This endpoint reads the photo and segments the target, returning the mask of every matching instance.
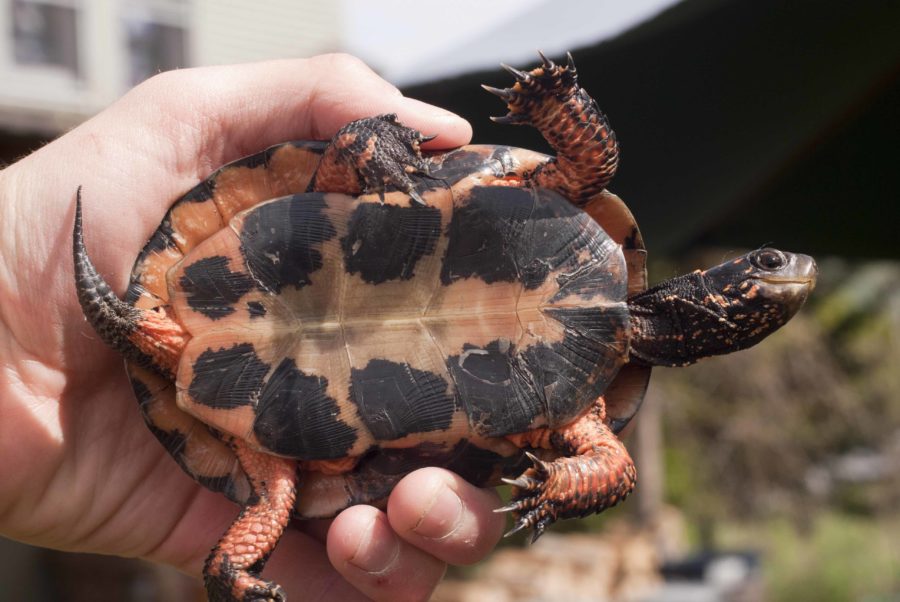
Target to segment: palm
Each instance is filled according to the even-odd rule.
[[[11,326],[10,365],[23,367],[20,383],[8,383],[32,393],[20,407],[3,408],[26,419],[4,420],[2,425],[27,430],[28,436],[2,436],[0,445],[16,443],[17,449],[0,449],[4,457],[18,457],[10,484],[27,478],[31,489],[41,493],[40,499],[19,498],[12,508],[14,530],[11,534],[54,547],[143,556],[151,555],[170,563],[179,551],[162,548],[189,504],[198,509],[197,516],[220,518],[235,509],[218,496],[208,495],[183,474],[143,425],[120,360],[100,342],[83,319],[73,291],[70,254],[73,190],[61,182],[38,200],[42,207],[16,215],[18,230],[30,234],[31,252],[15,258],[17,302],[5,304],[5,322]],[[122,167],[112,181],[93,164],[103,161],[85,154],[66,167],[84,178],[89,245],[99,267],[122,290],[134,258],[170,200],[185,190],[176,165],[152,153],[177,131],[134,132],[141,145],[113,151]],[[54,144],[82,147],[96,123],[90,123]],[[221,527],[206,520],[184,521],[194,536]],[[202,164],[180,165],[184,173],[201,173]],[[38,153],[28,160],[40,162],[47,154]]]
[[[155,78],[79,128],[0,173],[0,319],[0,491],[0,533],[34,544],[59,548],[149,558],[198,574],[202,561],[238,509],[230,501],[199,486],[180,470],[143,424],[120,359],[100,342],[82,317],[74,291],[71,249],[75,188],[83,185],[86,244],[98,269],[118,293],[123,293],[134,258],[158,224],[170,203],[218,165],[289,138],[326,138],[349,120],[377,112],[399,112],[409,125],[430,133],[438,132],[445,147],[466,143],[470,131],[465,123],[404,98],[360,63],[340,56],[307,61],[300,70],[295,62],[185,72]],[[327,555],[323,527],[313,524],[312,536],[293,531],[287,535],[270,565],[277,573],[302,557],[302,568],[281,579],[286,587],[303,582],[307,596],[346,599],[359,595],[349,584],[376,598],[419,597],[439,580],[444,562],[472,562],[482,557],[495,543],[503,522],[490,516],[492,497],[454,481],[453,487],[471,513],[462,515],[472,524],[455,537],[431,541],[403,531],[399,569],[425,576],[418,580],[377,578],[335,560],[364,549],[346,546],[375,545],[383,533],[369,530],[368,543],[329,532]],[[392,521],[421,522],[423,516],[404,516],[416,507],[408,493]],[[386,517],[370,508],[353,513],[358,524],[362,517]]]

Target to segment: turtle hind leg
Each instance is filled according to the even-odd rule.
[[[158,307],[153,310],[139,309],[120,300],[98,272],[89,257],[84,241],[82,211],[82,190],[79,185],[76,195],[76,206],[73,230],[73,254],[76,292],[85,317],[104,342],[121,353],[128,359],[151,369],[170,380],[174,379],[177,363],[189,337],[182,326],[176,321],[168,317],[165,307]]]
[[[241,602],[270,601],[283,602],[286,598],[282,589],[276,584],[263,580],[259,576],[269,556],[274,549],[289,521],[296,497],[297,470],[295,462],[252,450],[244,442],[234,441],[232,446],[253,487],[253,496],[211,552],[204,565],[203,576],[210,602]]]
[[[382,199],[388,186],[392,186],[408,194],[420,204],[425,204],[415,189],[415,184],[408,174],[417,173],[429,176],[429,163],[422,157],[420,144],[433,138],[424,136],[416,130],[402,125],[394,113],[352,121],[338,131],[329,143],[310,183],[308,191],[327,192],[337,192],[349,194],[378,193]]]
[[[635,466],[623,444],[612,432],[606,422],[604,401],[600,398],[587,414],[566,427],[553,430],[543,429],[507,438],[520,445],[537,441],[565,455],[552,461],[543,461],[528,452],[533,464],[517,479],[503,479],[514,488],[512,502],[497,512],[512,512],[516,520],[515,525],[508,535],[530,527],[533,531],[532,542],[538,538],[550,524],[559,519],[581,517],[602,511],[625,499],[632,490],[636,480]]]
[[[566,65],[559,65],[541,55],[544,64],[526,73],[505,65],[504,68],[517,80],[511,88],[501,89],[483,86],[488,91],[506,101],[509,112],[506,116],[491,118],[498,123],[527,124],[537,128],[557,153],[557,157],[539,167],[532,176],[532,180],[539,186],[555,190],[577,204],[582,204],[604,189],[614,175],[618,164],[618,146],[616,137],[605,115],[601,112],[596,103],[577,83],[577,73],[570,53]]]

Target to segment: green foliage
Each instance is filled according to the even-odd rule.
[[[706,360],[688,368],[674,370],[656,369],[651,386],[655,397],[663,403],[666,444],[667,497],[694,518],[706,521],[749,516],[789,515],[802,528],[811,511],[831,505],[861,512],[876,512],[900,500],[900,480],[875,493],[829,485],[825,493],[809,485],[810,474],[825,470],[840,456],[852,450],[867,449],[886,454],[900,434],[900,340],[900,265],[883,262],[854,266],[838,261],[822,262],[820,283],[810,302],[792,322],[752,349]],[[697,261],[701,264],[722,259],[717,256]]]
[[[704,545],[761,549],[769,596],[773,601],[900,601],[900,369],[900,264],[883,262],[854,265],[837,259],[820,262],[820,283],[807,307],[787,326],[751,350],[705,361],[683,370],[655,370],[652,393],[664,406],[666,498],[684,511],[691,528]],[[881,477],[867,477],[836,469],[842,458],[861,451],[879,456],[888,468]]]
[[[719,537],[726,547],[756,548],[764,552],[763,570],[770,598],[775,602],[828,602],[896,600],[900,597],[900,518],[879,522],[832,512],[824,512],[814,522],[808,536],[800,536],[788,521],[774,519],[765,522],[724,527]]]

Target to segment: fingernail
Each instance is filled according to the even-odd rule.
[[[410,103],[410,107],[430,117],[445,120],[464,121],[464,119],[458,115],[442,108],[424,102],[413,98],[404,98],[405,102]]]
[[[400,552],[400,543],[398,538],[386,521],[386,520],[376,516],[372,520],[365,534],[360,538],[360,542],[353,556],[348,559],[348,563],[368,573],[384,573],[389,571],[397,562]]]
[[[416,525],[413,527],[413,531],[420,536],[432,539],[439,539],[446,538],[457,530],[462,523],[464,507],[462,502],[458,495],[446,485],[442,484],[436,489],[431,502]]]

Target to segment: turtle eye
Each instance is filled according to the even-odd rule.
[[[785,266],[787,262],[785,255],[781,252],[775,249],[768,248],[764,248],[751,255],[750,260],[753,265],[760,269],[770,271],[776,270]]]

